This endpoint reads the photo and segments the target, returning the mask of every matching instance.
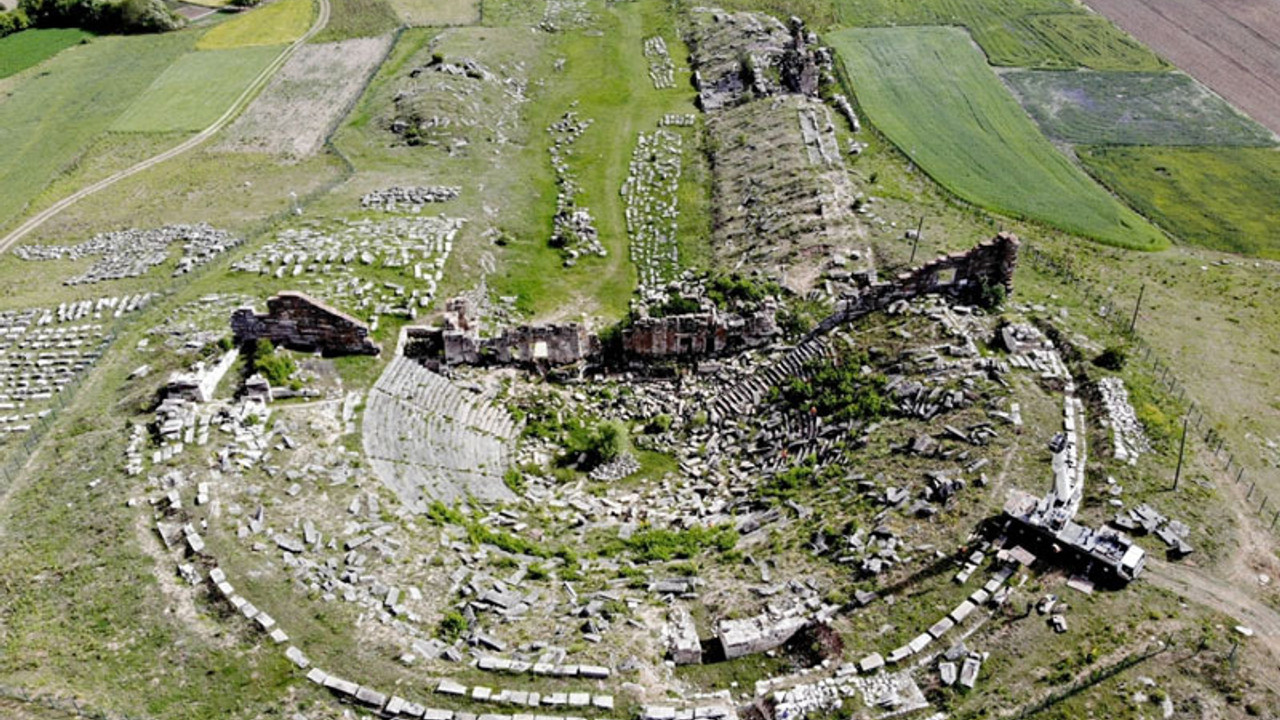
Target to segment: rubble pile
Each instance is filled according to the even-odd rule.
[[[1186,542],[1191,530],[1189,526],[1179,520],[1171,520],[1145,502],[1138,507],[1117,513],[1111,524],[1129,532],[1153,534],[1168,546],[1170,555],[1176,558],[1185,557],[1193,552],[1192,546]]]
[[[678,190],[682,167],[682,140],[678,132],[659,130],[653,133],[640,133],[630,164],[630,174],[619,190],[626,204],[625,215],[630,244],[631,258],[639,274],[639,295],[644,298],[675,278],[680,266],[677,237],[678,215]]]
[[[675,65],[669,53],[665,39],[659,35],[644,39],[644,54],[649,62],[649,76],[656,89],[666,89],[675,87],[674,75]]]
[[[1129,400],[1129,396],[1122,379],[1115,377],[1107,377],[1099,381],[1098,389],[1107,412],[1112,431],[1114,456],[1117,461],[1133,464],[1141,454],[1151,452],[1150,444]]]
[[[140,276],[169,259],[169,245],[182,242],[183,254],[173,272],[174,277],[185,274],[207,263],[219,255],[240,245],[243,240],[202,222],[196,225],[171,225],[149,230],[132,229],[98,234],[77,245],[21,245],[14,251],[21,259],[30,261],[67,259],[78,260],[87,257],[100,257],[87,270],[64,281],[65,285],[80,285]]]
[[[421,186],[405,187],[396,186],[367,193],[361,199],[361,207],[367,209],[375,209],[387,212],[407,212],[415,214],[420,212],[423,206],[432,203],[444,202],[455,199],[461,194],[461,188],[456,186]]]
[[[607,252],[599,239],[594,218],[588,208],[578,206],[577,198],[581,190],[569,164],[575,143],[594,121],[580,118],[576,111],[570,110],[547,129],[554,140],[549,150],[558,188],[556,213],[553,218],[553,229],[549,244],[561,250],[565,257],[565,266],[572,266],[580,256],[587,255],[607,256]]]
[[[52,411],[45,406],[92,367],[113,340],[104,322],[143,309],[152,298],[150,293],[61,303],[58,307],[0,311],[0,442],[11,436],[29,432],[35,422],[49,415]]]
[[[234,263],[233,269],[241,272],[268,275],[278,279],[292,278],[315,296],[372,316],[389,315],[412,318],[433,302],[447,262],[465,219],[438,217],[398,218],[376,222],[366,220],[345,222],[332,230],[307,227],[281,230],[272,241]],[[398,281],[368,279],[368,273],[391,270],[401,276]]]

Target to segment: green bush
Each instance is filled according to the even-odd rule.
[[[979,296],[977,300],[979,306],[986,310],[991,311],[997,310],[1003,306],[1005,302],[1007,294],[1005,286],[1000,283],[990,283],[984,278],[981,283]]]
[[[1108,370],[1117,371],[1121,370],[1124,366],[1127,360],[1127,352],[1123,347],[1115,346],[1108,346],[1097,356],[1092,361],[1094,365]]]
[[[8,12],[0,12],[0,37],[19,32],[28,28],[31,24],[30,20],[25,12],[21,8]]]
[[[862,368],[867,362],[866,353],[848,351],[841,354],[833,361],[818,359],[811,361],[806,368],[807,379],[795,378],[772,391],[773,398],[798,411],[811,412],[836,421],[855,420],[871,420],[881,417],[890,410],[891,404],[883,393],[888,380],[879,373],[863,374]]]
[[[672,530],[645,527],[637,531],[628,539],[623,541],[625,548],[629,551],[640,561],[666,561],[675,558],[686,559],[691,558],[703,551],[713,549],[725,552],[734,549],[738,539],[738,533],[733,527],[726,525],[710,527],[697,526],[683,530]]]
[[[669,431],[673,424],[673,420],[671,416],[666,414],[660,414],[651,419],[646,426],[645,431],[650,434],[661,434]]]
[[[589,469],[601,464],[612,461],[624,453],[629,446],[629,434],[627,429],[618,422],[600,422],[589,426],[573,420],[568,426],[570,428],[565,442],[566,452],[560,461],[562,465],[568,465],[578,462],[579,458],[586,456],[579,465],[580,469]]]
[[[466,619],[462,614],[455,610],[449,610],[442,618],[437,628],[437,636],[443,640],[450,642],[455,641],[463,635],[468,629],[468,623]]]
[[[770,296],[780,296],[783,291],[779,284],[769,281],[761,281],[735,274],[713,276],[707,283],[707,295],[719,308],[728,309],[735,303],[756,304]]]
[[[273,386],[282,387],[288,385],[289,379],[297,369],[296,364],[290,356],[277,353],[271,341],[266,339],[258,339],[254,344],[251,356],[251,366],[254,371],[262,375]]]
[[[649,313],[651,317],[659,318],[664,317],[697,313],[701,311],[701,303],[695,298],[691,298],[678,295],[668,299],[665,303],[649,308]]]
[[[186,22],[177,15],[161,0],[21,0],[19,9],[35,27],[77,27],[97,33],[117,33],[124,34],[162,32],[179,28]]]

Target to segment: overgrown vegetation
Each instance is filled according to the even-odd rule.
[[[873,420],[887,413],[892,406],[884,393],[887,380],[884,376],[869,369],[867,354],[859,351],[847,350],[830,361],[819,359],[809,361],[803,375],[771,389],[770,397],[772,401],[780,401],[795,411],[810,413],[838,422],[853,420]]]
[[[252,348],[250,359],[250,365],[254,372],[261,374],[272,386],[277,387],[288,385],[291,377],[297,370],[296,362],[289,355],[277,352],[270,340],[260,338],[255,341]]]
[[[705,551],[714,550],[725,552],[732,550],[737,545],[738,533],[732,526],[724,525],[711,527],[697,526],[682,530],[675,530],[645,526],[636,531],[630,538],[621,541],[621,547],[633,555],[637,561],[645,562],[692,558]]]

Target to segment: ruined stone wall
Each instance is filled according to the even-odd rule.
[[[713,311],[656,318],[639,318],[621,333],[623,349],[628,360],[657,360],[712,356],[763,345],[773,340],[780,332],[776,322],[776,306],[769,302],[765,307],[749,315],[723,314]]]
[[[913,270],[899,274],[894,280],[875,283],[856,294],[844,297],[840,308],[820,324],[813,334],[824,333],[839,325],[866,314],[884,309],[901,300],[909,300],[924,294],[942,294],[962,303],[976,303],[981,297],[983,287],[1002,286],[1007,293],[1012,292],[1020,242],[1016,235],[1003,231],[994,238],[980,244],[968,251],[942,256]]]
[[[268,313],[258,314],[250,306],[236,310],[231,317],[231,326],[236,343],[243,343],[264,338],[279,346],[307,352],[318,351],[325,355],[378,354],[381,348],[369,338],[369,329],[366,324],[305,294],[296,292],[282,292],[267,301]]]
[[[411,328],[406,331],[405,355],[426,364],[449,365],[467,364],[476,365],[489,363],[562,366],[574,364],[598,355],[601,347],[598,338],[577,322],[517,326],[504,329],[498,336],[482,339],[474,328],[463,329],[454,318],[447,317],[444,326],[436,328]]]

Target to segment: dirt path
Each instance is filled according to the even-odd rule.
[[[1254,630],[1256,640],[1264,645],[1276,658],[1280,660],[1280,613],[1263,604],[1236,585],[1214,577],[1199,569],[1170,563],[1149,557],[1144,578],[1158,586],[1176,593],[1190,601],[1210,607],[1232,616],[1242,624]]]
[[[222,130],[240,114],[295,52],[312,37],[326,26],[330,16],[330,0],[318,0],[319,12],[311,28],[301,37],[282,51],[251,83],[223,114],[207,128],[181,144],[98,181],[66,197],[27,220],[0,241],[0,253],[7,251],[11,246],[79,200],[96,193],[120,181],[187,152],[202,144]]]

